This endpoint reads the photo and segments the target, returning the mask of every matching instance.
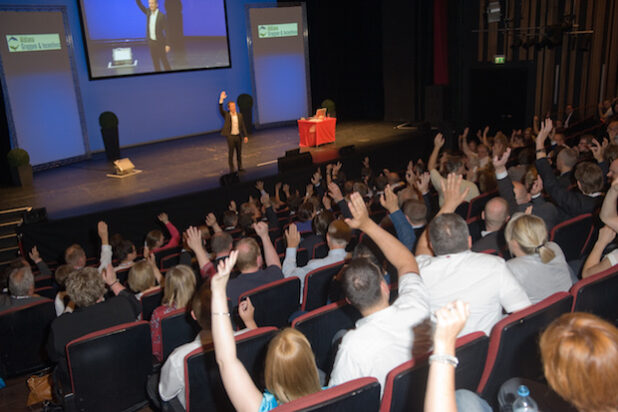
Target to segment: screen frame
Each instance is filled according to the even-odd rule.
[[[228,69],[232,68],[232,56],[230,46],[230,34],[228,21],[227,4],[227,0],[222,0],[224,9],[224,16],[226,31],[226,40],[229,64],[225,66],[211,67],[203,67],[184,69],[165,71],[156,71],[141,73],[128,74],[108,76],[98,77],[94,77],[91,66],[90,53],[88,46],[89,42],[91,41],[87,30],[87,18],[82,7],[82,2],[87,0],[76,0],[83,43],[88,71],[88,76],[90,81],[96,81],[109,79],[128,78],[138,76],[160,75],[163,74],[189,72],[207,70],[211,70]]]

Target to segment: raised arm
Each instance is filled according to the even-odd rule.
[[[402,243],[370,219],[368,213],[364,200],[360,194],[356,192],[351,195],[348,204],[352,217],[345,220],[351,228],[359,229],[366,233],[377,245],[390,263],[397,269],[399,275],[401,276],[407,273],[419,273],[418,265],[414,256]]]
[[[112,261],[112,249],[109,243],[109,239],[108,228],[107,224],[103,221],[99,221],[97,226],[97,230],[99,237],[101,241],[101,247],[100,264],[98,268],[100,274]]]
[[[227,302],[226,287],[230,273],[236,262],[238,251],[232,251],[228,259],[219,263],[218,272],[211,280],[211,289],[212,293],[211,304],[211,318],[212,335],[215,351],[215,355],[221,377],[226,391],[235,409],[242,412],[254,412],[258,411],[261,403],[262,395],[254,383],[241,361],[237,358],[235,341]]]
[[[380,197],[380,204],[389,212],[389,216],[395,229],[399,241],[405,245],[408,250],[412,251],[416,238],[412,226],[399,207],[397,195],[393,191],[389,184],[385,188],[384,192]]]
[[[455,301],[438,310],[436,314],[437,322],[434,337],[434,351],[430,358],[430,365],[427,384],[424,408],[424,412],[458,412],[455,398],[455,365],[457,361],[455,357],[455,348],[457,336],[464,326],[469,315],[469,306],[461,301]]]
[[[141,0],[136,0],[136,3],[137,5],[144,14],[148,14],[148,9],[143,5]]]
[[[600,229],[597,241],[596,242],[584,264],[582,271],[582,278],[586,278],[593,275],[601,272],[610,268],[612,265],[608,258],[602,259],[603,252],[607,246],[613,241],[616,236],[616,233],[611,227],[605,226]]]
[[[264,222],[253,223],[252,227],[260,238],[262,242],[263,249],[265,261],[267,266],[276,266],[281,268],[281,263],[275,248],[270,238],[268,231],[268,225]]]
[[[445,140],[442,133],[438,133],[434,139],[434,147],[432,152],[429,158],[427,168],[430,172],[432,169],[436,169],[438,157],[441,147],[445,144]]]
[[[192,226],[187,229],[185,233],[187,244],[191,249],[194,253],[201,271],[205,272],[208,267],[212,264],[203,246],[201,234],[198,228]]]
[[[170,239],[168,243],[164,245],[161,249],[166,248],[170,248],[178,246],[180,243],[180,234],[176,227],[171,223],[168,217],[167,213],[162,213],[157,216],[158,220],[162,222],[166,227],[170,235]]]
[[[220,113],[224,118],[225,120],[226,115],[226,111],[224,110],[223,105],[224,102],[227,97],[227,95],[225,91],[223,91],[220,93],[219,104],[219,109]]]

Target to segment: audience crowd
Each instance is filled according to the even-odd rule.
[[[3,271],[0,315],[51,297],[57,316],[50,325],[46,352],[53,365],[53,392],[57,403],[72,389],[65,345],[76,338],[122,323],[147,319],[150,323],[154,367],[147,389],[152,407],[158,409],[175,400],[185,407],[185,356],[200,347],[213,347],[226,392],[237,411],[263,411],[359,377],[376,377],[384,392],[387,373],[398,365],[431,351],[425,411],[490,410],[486,402],[473,392],[454,391],[455,339],[478,330],[488,335],[504,316],[540,302],[555,293],[567,291],[580,280],[606,271],[618,263],[618,253],[614,243],[618,227],[618,115],[609,107],[600,107],[601,122],[588,132],[569,135],[576,119],[571,105],[564,122],[536,118],[533,126],[524,130],[498,131],[492,136],[488,127],[472,136],[466,128],[459,137],[436,134],[430,157],[411,161],[405,169],[375,169],[369,157],[363,159],[360,176],[347,176],[341,161],[320,166],[302,189],[278,181],[271,188],[258,180],[253,196],[233,201],[222,210],[205,211],[205,221],[179,231],[165,212],[157,215],[162,228],[145,233],[143,246],[138,247],[118,233],[110,235],[106,221],[96,226],[101,246],[99,259],[91,260],[77,243],[66,248],[62,265],[45,263],[36,247]],[[241,297],[246,292],[290,277],[300,278],[302,300],[308,274],[339,263],[342,267],[329,283],[328,302],[344,300],[361,314],[353,329],[338,333],[332,370],[319,370],[309,340],[295,328],[283,328],[270,342],[264,368],[264,387],[254,381],[236,353],[235,337],[264,325],[256,324],[255,312],[269,310]],[[574,313],[559,317],[543,334],[539,342],[547,381],[553,390],[579,410],[616,411],[618,336],[615,326],[591,315]],[[595,219],[589,246],[581,256],[568,256],[568,244],[550,240],[552,229],[583,214],[592,214]],[[179,309],[196,326],[196,336],[166,355],[163,351],[161,321]],[[588,339],[587,356],[597,359],[595,368],[583,363],[565,345],[584,352],[578,339]],[[147,310],[146,297],[158,296],[156,305]],[[614,371],[604,371],[602,363],[613,365]],[[51,277],[51,286],[36,289]]]

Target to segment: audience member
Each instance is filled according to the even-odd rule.
[[[185,308],[191,299],[195,291],[196,280],[193,272],[190,267],[183,265],[178,265],[167,271],[164,282],[164,291],[161,306],[155,308],[151,315],[150,322],[152,349],[153,355],[157,361],[161,362],[163,357],[163,351],[161,338],[161,320],[163,316],[177,309]]]
[[[465,197],[467,190],[460,192],[462,177],[451,173],[443,187],[445,202],[438,215],[434,218],[421,238],[417,247],[417,259],[419,263],[421,277],[429,293],[431,309],[435,311],[448,303],[458,299],[465,300],[470,303],[470,317],[460,335],[464,335],[476,331],[482,331],[489,335],[491,329],[502,317],[502,309],[509,313],[525,308],[531,304],[527,294],[510,271],[502,258],[496,256],[470,251],[471,240],[465,221],[453,212]]]
[[[553,242],[548,242],[547,229],[542,219],[533,215],[515,214],[506,226],[505,235],[510,251],[514,258],[507,261],[507,266],[526,292],[532,304],[537,303],[557,292],[563,291],[568,292],[573,282],[573,277],[564,255],[559,245]]]
[[[33,302],[43,299],[42,297],[34,293],[34,277],[29,266],[24,266],[14,269],[10,272],[8,280],[8,290],[9,294],[8,299],[4,299],[0,302],[5,309],[8,307],[15,308],[27,305]]]
[[[144,256],[148,258],[149,252],[155,253],[176,247],[180,244],[180,234],[174,225],[170,221],[168,215],[165,213],[160,213],[157,217],[159,221],[165,225],[171,237],[169,241],[164,244],[165,239],[163,233],[157,229],[149,231],[146,236]]]
[[[133,265],[130,270],[128,276],[128,286],[135,293],[135,297],[138,301],[143,294],[151,291],[157,288],[161,283],[162,285],[163,278],[158,268],[154,262],[154,256],[152,256],[146,260],[141,261]]]
[[[418,268],[413,254],[400,242],[370,219],[365,203],[359,194],[353,193],[350,199],[349,208],[353,217],[345,220],[351,228],[362,230],[380,249],[386,258],[397,270],[399,277],[399,297],[389,306],[390,290],[383,278],[380,269],[366,259],[355,259],[350,262],[343,275],[343,289],[347,300],[358,309],[363,316],[356,324],[356,328],[347,332],[344,336],[338,350],[331,375],[329,385],[336,385],[359,377],[370,376],[377,378],[383,390],[387,373],[394,367],[410,359],[415,354],[425,353],[430,344],[428,336],[424,336],[422,332],[427,333],[426,325],[429,317],[428,294],[418,274]]]
[[[60,265],[56,270],[54,276],[56,284],[59,286],[59,290],[55,297],[54,303],[55,307],[56,315],[59,316],[66,312],[72,312],[75,308],[75,303],[71,300],[66,291],[65,283],[67,278],[74,270],[71,266],[64,264],[66,265]]]
[[[504,251],[505,247],[503,228],[509,217],[509,209],[506,200],[500,197],[494,197],[487,202],[484,209],[481,214],[481,217],[485,223],[485,229],[481,233],[482,237],[472,245],[471,250],[475,252],[480,252],[488,250]]]
[[[315,359],[309,343],[302,333],[292,328],[285,329],[272,339],[268,346],[265,363],[264,374],[266,392],[261,393],[251,378],[244,366],[237,357],[226,293],[226,288],[230,273],[240,252],[234,250],[226,262],[221,262],[218,267],[218,272],[211,281],[212,297],[211,315],[212,335],[217,363],[225,389],[235,409],[241,411],[268,411],[282,404],[321,390]]]

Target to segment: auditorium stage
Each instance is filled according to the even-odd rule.
[[[122,149],[122,157],[128,157],[143,173],[122,179],[108,178],[105,174],[113,172],[113,167],[105,158],[104,153],[96,153],[88,160],[62,167],[35,173],[33,188],[0,188],[0,210],[21,206],[46,207],[50,219],[55,219],[129,206],[201,191],[219,186],[219,177],[228,172],[226,139],[216,133],[202,135]],[[246,170],[240,177],[241,181],[252,180],[277,174],[277,158],[285,155],[286,150],[298,148],[298,131],[296,125],[256,130],[251,136],[248,143],[243,145],[243,165]],[[418,138],[421,134],[414,131],[396,129],[397,123],[387,122],[354,121],[337,124],[337,141],[317,148],[302,148],[301,151],[311,151],[313,156],[328,158],[339,148],[348,145],[355,145],[359,151],[369,150],[373,147],[401,140]]]

